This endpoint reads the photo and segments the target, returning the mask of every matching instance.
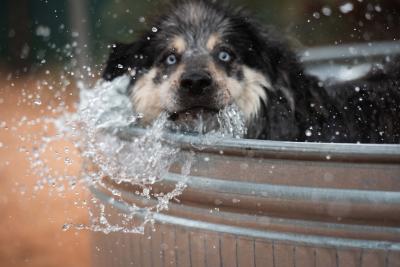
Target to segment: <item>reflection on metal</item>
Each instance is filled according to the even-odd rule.
[[[400,251],[400,243],[394,242],[362,240],[346,238],[330,237],[321,237],[310,235],[283,233],[272,231],[261,231],[257,229],[246,228],[238,226],[225,225],[212,223],[205,221],[194,220],[182,217],[167,215],[162,213],[154,214],[154,219],[163,224],[172,224],[172,225],[200,230],[208,230],[213,229],[213,231],[235,235],[256,238],[263,238],[278,241],[282,241],[294,243],[296,245],[314,245],[325,247],[333,246],[342,247],[368,249],[375,249],[379,248]],[[388,227],[380,227],[380,228],[361,225],[356,227],[348,226],[349,230],[358,231],[361,229],[366,232],[378,233],[384,231],[389,235],[400,235],[400,229]],[[93,190],[94,195],[105,202],[109,202],[111,198],[105,194],[94,189]],[[122,211],[129,212],[129,208],[125,203],[114,201],[113,205]],[[342,225],[335,223],[331,223],[326,225],[330,228],[337,227],[335,228],[346,229]],[[286,224],[291,223],[287,220],[281,219],[274,222],[277,223]],[[295,224],[304,225],[305,221],[297,220]],[[312,226],[317,228],[318,224],[310,222]],[[192,212],[198,211],[198,208],[191,208]],[[271,217],[271,223],[275,220]],[[172,207],[172,209],[176,209],[178,207]]]
[[[381,64],[387,60],[387,55],[400,55],[400,42],[396,41],[391,42],[379,42],[355,44],[309,48],[299,52],[300,60],[304,63],[307,68],[308,73],[317,76],[322,80],[347,81],[354,80],[363,76],[371,69],[372,64]]]
[[[154,215],[155,231],[148,227],[143,235],[117,233],[109,234],[94,233],[94,266],[176,266],[294,266],[298,267],[355,266],[380,266],[391,267],[400,266],[400,145],[332,144],[223,139],[211,144],[196,136],[165,134],[165,142],[181,147],[182,153],[195,153],[189,177],[183,177],[180,173],[182,166],[177,162],[163,180],[152,187],[153,193],[170,191],[176,182],[186,178],[188,186],[177,202],[170,203],[168,211]],[[117,187],[123,192],[122,197],[125,202],[142,206],[152,204],[154,200],[144,199],[133,193],[139,188],[126,184],[115,184],[108,179],[104,180],[112,187]],[[115,212],[109,218],[118,218],[118,213],[126,211],[127,204],[109,201],[111,195],[92,187],[92,192],[109,207],[113,207]],[[144,133],[143,129],[130,128],[117,131],[119,138],[129,140]],[[378,56],[386,54],[390,45],[384,43],[371,54]],[[327,50],[314,50],[311,58],[315,61],[322,60]],[[342,51],[333,48],[328,56],[332,59],[340,59]],[[399,52],[399,44],[394,44],[392,52]],[[324,63],[327,69],[334,65]]]
[[[354,144],[332,143],[314,143],[288,142],[248,139],[231,139],[227,138],[221,139],[214,143],[210,146],[200,138],[185,134],[171,134],[167,133],[163,135],[169,143],[174,144],[186,150],[192,150],[198,148],[199,151],[215,154],[219,154],[222,150],[225,155],[230,154],[242,156],[261,157],[270,157],[278,159],[323,160],[336,161],[350,161],[357,162],[361,161],[374,162],[400,163],[400,146],[388,144]],[[146,131],[141,128],[126,128],[114,131],[121,139],[130,140],[137,136],[143,135]]]
[[[385,42],[381,42],[361,43],[349,44],[333,46],[317,47],[305,49],[304,51],[300,52],[300,57],[302,62],[306,63],[310,62],[314,64],[318,61],[328,61],[340,60],[349,62],[349,61],[357,59],[362,59],[365,61],[369,61],[376,57],[384,58],[385,56],[390,55],[400,54],[400,42],[392,41]]]

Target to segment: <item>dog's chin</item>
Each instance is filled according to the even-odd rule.
[[[211,109],[200,107],[196,107],[177,112],[171,113],[169,117],[169,128],[174,131],[182,132],[187,133],[205,133],[219,129],[218,112],[220,111],[216,109]]]

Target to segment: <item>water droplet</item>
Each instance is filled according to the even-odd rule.
[[[49,27],[41,25],[39,25],[36,29],[36,35],[38,36],[45,37],[49,37],[51,33],[51,29]]]
[[[323,8],[322,6],[321,12],[326,16],[330,16],[332,13],[332,11],[330,7],[326,6],[324,6]]]
[[[224,202],[219,199],[215,199],[214,202],[215,205],[219,205],[224,204],[222,203]]]
[[[63,224],[62,229],[64,231],[66,231],[70,229],[71,227],[71,225],[69,224]]]
[[[64,163],[67,165],[71,165],[73,163],[71,159],[69,157],[65,157],[64,159]]]
[[[240,202],[240,199],[238,199],[234,198],[233,200],[232,198],[232,203],[236,204]]]
[[[339,5],[339,10],[344,14],[346,14],[350,12],[354,9],[354,5],[350,2],[348,2],[344,4],[340,6]]]

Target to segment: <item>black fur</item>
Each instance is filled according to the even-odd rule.
[[[330,98],[334,99],[337,107],[343,115],[343,119],[349,130],[348,137],[343,141],[367,143],[400,143],[400,56],[394,58],[383,66],[376,66],[370,71],[366,77],[354,81],[332,85],[326,89],[331,93]]]
[[[380,71],[371,71],[367,78],[349,83],[325,87],[314,77],[307,75],[297,57],[289,48],[284,38],[270,29],[261,25],[244,11],[206,0],[179,1],[173,4],[164,15],[158,16],[152,24],[159,30],[155,33],[150,30],[143,33],[134,43],[126,45],[120,44],[115,45],[107,63],[103,76],[107,81],[133,70],[135,74],[132,79],[132,83],[150,68],[159,62],[165,48],[163,40],[167,39],[175,33],[190,34],[194,42],[208,31],[212,32],[217,30],[215,25],[223,25],[223,40],[233,46],[239,58],[240,63],[264,74],[270,81],[275,91],[265,89],[268,96],[267,103],[263,102],[258,115],[248,122],[248,138],[294,141],[345,142],[380,143],[400,143],[400,118],[399,114],[400,98],[400,58],[395,60]],[[205,25],[194,25],[189,22],[189,15],[182,13],[180,4],[195,3],[202,6]],[[286,89],[293,99],[284,94]],[[360,87],[360,92],[355,91],[355,87]]]

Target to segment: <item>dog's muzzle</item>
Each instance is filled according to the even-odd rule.
[[[179,84],[180,86],[177,97],[178,101],[176,111],[170,114],[170,120],[174,121],[176,126],[181,130],[186,131],[194,130],[200,132],[206,131],[215,128],[218,113],[220,108],[217,104],[217,91],[211,74],[206,71],[203,70],[199,71],[189,71],[182,74]]]
[[[186,94],[186,95],[194,97],[195,96],[202,96],[211,92],[209,92],[212,85],[212,79],[211,75],[207,72],[203,71],[199,72],[193,72],[185,73],[182,75],[180,85],[182,93]]]
[[[182,110],[200,109],[211,110],[219,110],[217,103],[216,96],[216,87],[214,83],[211,75],[206,71],[201,71],[192,71],[184,73],[181,77],[180,82],[180,87],[178,91],[178,112]]]

